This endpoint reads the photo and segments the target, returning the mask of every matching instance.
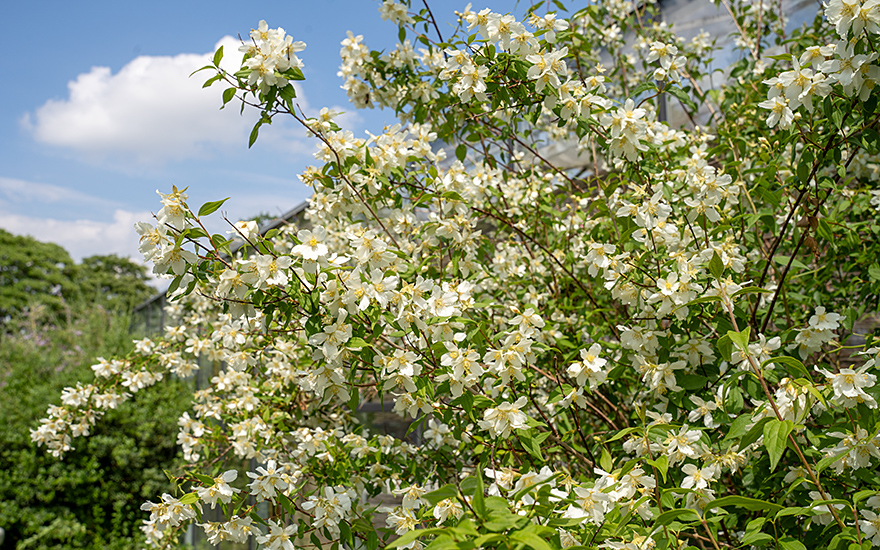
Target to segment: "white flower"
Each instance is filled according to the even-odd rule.
[[[880,546],[880,517],[874,512],[862,508],[858,511],[864,519],[859,519],[859,525],[864,537],[871,539],[873,546]]]
[[[196,491],[201,501],[210,505],[213,510],[218,500],[227,504],[230,502],[232,495],[241,491],[240,489],[232,487],[228,484],[237,478],[238,472],[234,470],[229,470],[214,479],[214,484],[211,486],[198,488]]]
[[[236,238],[242,237],[254,244],[257,237],[259,237],[259,228],[256,222],[252,220],[250,221],[242,220],[233,224],[233,229],[226,232]]]
[[[510,434],[512,429],[522,429],[527,427],[527,416],[519,410],[527,404],[527,399],[524,395],[512,404],[508,402],[504,402],[496,408],[487,409],[484,413],[484,420],[478,422],[481,428],[490,432],[493,437],[498,437],[507,438]]]
[[[809,326],[814,329],[819,330],[834,330],[838,328],[841,315],[834,313],[826,313],[826,309],[822,306],[818,306],[815,311],[814,315],[809,320]]]
[[[294,536],[296,531],[295,523],[284,528],[273,520],[269,519],[268,524],[270,530],[268,534],[256,537],[256,543],[265,545],[268,550],[294,550],[294,546],[291,540]]]
[[[607,374],[603,369],[608,360],[598,357],[602,350],[598,343],[594,343],[589,349],[582,349],[580,353],[582,361],[574,363],[568,367],[567,372],[572,378],[576,378],[578,385],[583,386],[588,382],[591,388],[595,388],[605,381]]]
[[[322,242],[326,239],[326,229],[320,225],[310,230],[301,230],[297,233],[297,237],[301,244],[294,246],[291,253],[302,256],[304,260],[309,260],[316,261],[320,258],[327,255],[329,251],[328,246]]]
[[[408,13],[406,4],[396,2],[393,0],[385,0],[379,8],[380,17],[384,20],[389,20],[399,25],[403,25],[414,22]]]
[[[316,528],[326,527],[333,535],[338,535],[339,531],[338,525],[351,510],[352,502],[352,496],[341,486],[325,488],[309,498],[308,501],[302,504],[303,510],[313,513],[313,519],[312,526]]]
[[[263,534],[261,529],[257,526],[253,525],[253,521],[251,517],[247,517],[234,516],[222,526],[226,534],[227,540],[240,543],[246,543],[251,535],[260,536]]]
[[[690,395],[689,398],[696,408],[689,412],[688,419],[689,422],[695,422],[702,417],[705,425],[708,428],[715,428],[717,425],[712,416],[712,411],[717,409],[718,404],[715,400],[709,401],[705,401],[699,397],[694,395]]]
[[[761,108],[770,109],[770,114],[767,119],[767,124],[771,129],[778,124],[781,129],[787,129],[791,124],[794,119],[794,115],[792,111],[789,107],[789,100],[783,96],[776,96],[758,104]]]
[[[856,370],[848,368],[841,369],[836,374],[822,369],[817,369],[831,382],[834,393],[833,400],[845,408],[852,408],[860,403],[864,403],[870,408],[877,408],[877,404],[873,397],[864,391],[864,388],[873,387],[876,381],[876,375],[866,373],[868,366],[863,366]]]
[[[162,501],[157,504],[151,502],[147,502],[141,505],[141,510],[148,511],[151,513],[150,521],[159,529],[163,531],[170,527],[176,527],[185,521],[196,518],[196,512],[192,505],[183,504],[176,498],[166,493],[162,495]]]
[[[390,510],[386,519],[386,523],[387,527],[394,529],[397,535],[402,535],[416,527],[419,523],[417,519],[413,516],[413,511],[404,507],[397,507]]]
[[[282,477],[282,472],[277,468],[277,464],[275,460],[269,460],[265,468],[257,467],[257,473],[249,472],[246,474],[254,480],[247,486],[251,489],[250,494],[255,496],[258,502],[265,500],[269,500],[274,501],[276,494],[276,490],[282,490],[287,489],[288,484]]]
[[[681,469],[686,475],[682,482],[681,487],[687,489],[702,489],[708,487],[708,484],[713,481],[717,473],[717,468],[714,464],[701,469],[692,464],[685,464]]]
[[[463,508],[459,501],[455,498],[450,498],[439,501],[435,506],[433,512],[433,516],[437,519],[439,523],[443,523],[451,516],[455,519],[460,518],[464,513]]]
[[[575,487],[574,491],[577,496],[575,500],[575,504],[570,505],[562,517],[577,519],[584,518],[588,518],[591,523],[598,525],[602,524],[605,515],[611,508],[612,495],[604,492],[595,487],[589,488],[579,487]]]

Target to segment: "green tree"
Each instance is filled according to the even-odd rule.
[[[148,277],[146,267],[116,255],[95,255],[83,259],[77,267],[79,278],[81,299],[89,303],[100,304],[109,309],[127,311],[152,295],[156,291],[147,284]]]
[[[0,318],[11,316],[25,308],[38,304],[44,304],[53,317],[65,317],[69,311],[66,304],[79,296],[80,289],[75,277],[76,271],[75,263],[64,249],[56,244],[41,242],[31,237],[14,235],[0,228]]]
[[[98,305],[110,310],[126,312],[151,295],[153,290],[147,283],[148,279],[146,268],[127,259],[114,255],[97,255],[86,258],[78,265],[63,248],[53,243],[45,243],[28,236],[14,235],[0,228],[0,320],[13,317],[26,309],[39,305],[44,307],[48,315],[40,316],[48,322],[69,321],[72,310],[80,306],[91,307]]]

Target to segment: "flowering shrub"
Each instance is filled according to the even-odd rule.
[[[880,28],[878,3],[831,0],[810,26],[788,33],[779,4],[720,0],[735,22],[740,59],[720,73],[709,70],[716,47],[704,32],[687,42],[657,20],[654,5],[601,0],[573,13],[536,3],[523,21],[487,10],[464,10],[453,34],[442,33],[429,8],[384,1],[381,16],[399,25],[400,44],[386,53],[373,52],[352,32],[341,44],[343,86],[356,108],[393,108],[401,122],[363,140],[335,124],[335,112],[303,113],[290,82],[303,79],[298,53],[306,46],[262,21],[243,46],[243,67],[232,75],[219,68],[222,50],[215,55],[208,84],[224,84],[223,105],[239,101],[261,110],[249,142],[277,116],[291,116],[317,140],[317,166],[300,175],[314,190],[304,228],[287,227],[261,235],[253,222],[234,223],[229,236],[208,234],[202,222],[224,201],[189,207],[185,189],[163,194],[156,222],[138,224],[142,251],[157,273],[172,275],[173,323],[160,341],[140,340],[132,355],[95,364],[95,382],[68,389],[32,437],[60,457],[114,403],[170,375],[191,376],[199,359],[226,364],[181,419],[178,440],[192,469],[178,478],[180,492],[143,505],[151,515],[144,528],[155,546],[172,545],[183,526],[197,522],[211,542],[255,540],[267,548],[320,547],[553,550],[575,546],[627,549],[744,546],[862,548],[880,544],[877,347],[865,318],[877,310],[879,269],[877,85],[880,75],[873,46]],[[368,431],[353,414],[362,402],[384,398],[423,435],[417,444]],[[548,152],[551,142],[579,151],[579,168],[562,167]],[[256,458],[246,477],[222,464]],[[204,520],[205,507],[223,509],[223,522]],[[687,122],[679,128],[664,121],[666,111]]]

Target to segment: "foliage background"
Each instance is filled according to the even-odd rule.
[[[30,442],[29,432],[51,403],[57,403],[62,388],[90,376],[95,357],[125,354],[132,348],[128,310],[150,293],[143,267],[114,256],[88,258],[76,265],[61,247],[0,231],[0,308],[7,317],[0,335],[0,458],[0,525],[6,532],[3,549],[94,548],[130,548],[143,537],[138,527],[144,516],[139,504],[151,496],[171,489],[163,470],[177,463],[176,420],[188,404],[191,391],[185,383],[173,379],[108,413],[91,437],[76,444],[76,449],[59,462]]]

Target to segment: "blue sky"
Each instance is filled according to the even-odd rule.
[[[7,79],[0,96],[0,228],[63,245],[76,259],[98,253],[115,253],[137,258],[137,237],[132,228],[134,221],[147,220],[159,207],[157,189],[167,193],[172,184],[189,189],[191,207],[197,208],[202,202],[232,196],[225,209],[233,220],[267,212],[277,215],[306,199],[310,191],[295,177],[312,162],[313,141],[292,124],[277,124],[264,130],[255,146],[248,151],[247,138],[255,115],[240,116],[235,108],[219,111],[221,88],[200,89],[209,72],[186,78],[190,71],[207,63],[218,44],[225,40],[227,53],[235,50],[235,42],[263,19],[272,27],[280,26],[308,47],[299,54],[305,65],[300,102],[308,114],[327,105],[347,112],[340,124],[361,137],[367,129],[377,132],[393,120],[390,112],[353,110],[337,77],[340,43],[348,29],[363,36],[370,49],[392,48],[396,40],[396,26],[380,19],[377,1],[343,0],[266,2],[205,2],[154,0],[147,2],[6,2],[0,44],[8,54],[0,58],[0,69]],[[466,1],[435,0],[429,3],[439,21],[454,22],[453,10],[465,8]],[[515,8],[514,2],[487,2],[479,4],[504,13]]]

